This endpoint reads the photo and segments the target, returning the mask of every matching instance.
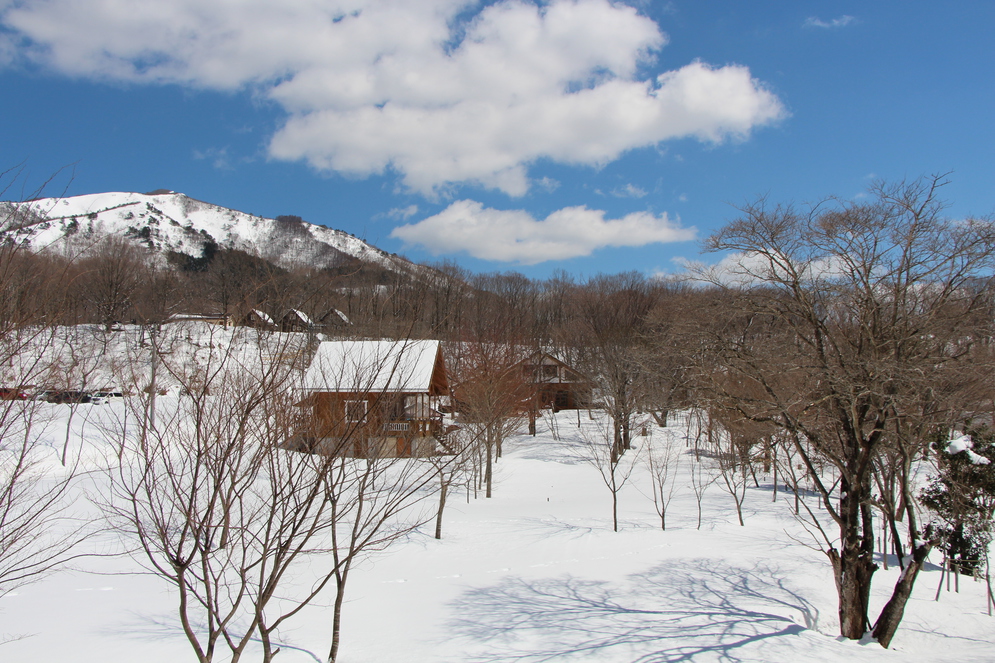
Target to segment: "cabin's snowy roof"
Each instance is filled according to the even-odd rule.
[[[434,340],[401,341],[383,340],[368,341],[328,341],[320,343],[304,379],[305,389],[312,391],[352,392],[428,392],[440,343]]]
[[[258,309],[252,309],[250,314],[254,314],[261,322],[271,325],[275,324],[273,320],[269,315],[262,311]]]
[[[313,324],[313,323],[309,316],[305,313],[296,309],[292,309],[284,316],[284,320],[287,320],[289,318],[296,318],[300,322],[304,324],[309,326]]]

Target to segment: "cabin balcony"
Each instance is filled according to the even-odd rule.
[[[431,419],[406,419],[404,420],[396,420],[384,422],[382,427],[384,432],[390,436],[405,437],[429,437],[435,435],[441,434],[442,430],[441,420]]]

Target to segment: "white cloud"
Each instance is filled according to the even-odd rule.
[[[402,208],[394,208],[382,214],[378,214],[375,218],[385,218],[404,221],[410,218],[418,213],[419,208],[415,203]]]
[[[828,29],[832,29],[844,27],[852,23],[856,20],[855,17],[848,15],[843,15],[838,18],[827,21],[825,21],[815,16],[807,18],[803,24],[803,27],[814,27]]]
[[[735,252],[724,255],[717,263],[711,264],[679,257],[673,259],[674,264],[683,272],[683,276],[702,283],[717,283],[735,287],[744,287],[778,281],[787,277],[787,271],[779,264],[772,263],[768,257],[755,252]],[[846,273],[846,268],[838,259],[828,258],[815,258],[806,263],[802,262],[795,263],[793,267],[801,276],[802,280],[808,281],[826,278],[835,278]]]
[[[217,148],[212,147],[204,150],[194,150],[193,157],[196,160],[206,160],[211,161],[214,168],[218,170],[223,170],[228,171],[233,170],[227,147]]]
[[[647,212],[632,213],[618,219],[605,219],[605,212],[581,206],[563,208],[552,213],[542,220],[537,220],[524,210],[496,210],[471,200],[461,200],[453,203],[440,213],[416,223],[395,228],[390,235],[410,245],[420,245],[436,255],[464,251],[472,256],[487,260],[528,264],[585,256],[602,247],[635,247],[651,244],[694,240],[695,228],[683,228],[663,214],[657,217]]]
[[[749,136],[750,131],[786,115],[781,103],[740,65],[713,67],[698,61],[654,77],[642,73],[667,40],[658,25],[632,7],[606,0],[500,0],[480,8],[476,0],[145,0],[35,0],[29,3],[8,3],[0,13],[0,53],[12,52],[61,73],[78,77],[223,90],[251,89],[279,103],[289,115],[269,143],[270,157],[306,161],[317,169],[364,176],[393,170],[408,188],[431,195],[452,183],[471,182],[519,196],[529,189],[528,165],[540,158],[575,165],[601,166],[627,151],[686,136],[713,143]]]
[[[550,193],[556,190],[560,185],[559,181],[544,175],[541,179],[533,181],[535,185],[542,190]]]
[[[612,191],[612,195],[616,197],[641,198],[646,196],[647,192],[640,187],[639,187],[630,183],[622,187],[618,187]]]

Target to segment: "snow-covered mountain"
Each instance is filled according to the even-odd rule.
[[[0,219],[16,220],[18,240],[38,249],[84,251],[105,235],[126,236],[160,253],[177,252],[200,258],[206,244],[213,242],[222,248],[244,250],[287,268],[304,265],[320,268],[337,266],[353,258],[395,271],[409,271],[412,266],[408,261],[383,251],[346,232],[304,222],[295,217],[284,217],[279,220],[260,217],[193,199],[181,193],[160,190],[148,194],[117,192],[84,195],[64,198],[48,198],[20,203],[1,203]]]

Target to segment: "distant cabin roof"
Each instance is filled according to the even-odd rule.
[[[432,340],[405,341],[377,340],[373,341],[328,341],[320,343],[304,379],[305,389],[311,391],[346,392],[429,392],[440,346],[440,341]]]
[[[309,316],[305,313],[299,310],[295,309],[291,309],[284,317],[284,321],[290,318],[296,318],[300,322],[304,324],[309,326],[313,324]]]
[[[252,309],[251,313],[255,315],[260,321],[271,325],[275,324],[273,320],[269,315],[262,311],[257,309]]]

